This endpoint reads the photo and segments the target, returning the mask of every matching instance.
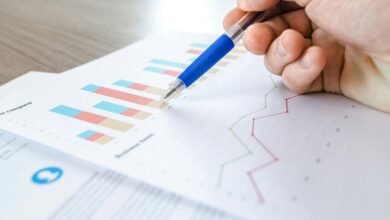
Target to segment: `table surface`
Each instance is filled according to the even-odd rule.
[[[0,0],[0,85],[5,83],[29,71],[38,71],[59,73],[75,67],[105,55],[132,43],[154,32],[169,30],[212,33],[222,32],[222,20],[225,13],[235,6],[235,0],[120,0],[105,1],[101,0],[58,0],[54,1],[40,0]]]

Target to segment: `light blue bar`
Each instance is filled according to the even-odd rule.
[[[88,85],[82,88],[82,90],[89,91],[90,92],[94,92],[100,88],[101,87],[91,84]]]
[[[78,135],[78,137],[85,139],[87,139],[96,133],[97,132],[90,130],[88,130]]]
[[[115,85],[127,88],[133,85],[134,83],[129,81],[123,80],[119,80],[115,82],[114,85]]]
[[[164,60],[160,59],[154,59],[150,61],[151,63],[163,65],[168,66],[179,68],[185,69],[188,65],[183,63],[179,63],[171,61]]]
[[[80,110],[69,107],[62,105],[56,107],[52,109],[51,108],[51,112],[53,112],[66,116],[70,117],[74,117],[82,112],[81,110],[80,112]]]
[[[194,47],[195,47],[203,49],[207,48],[209,45],[200,43],[192,43],[191,46]]]
[[[160,73],[160,74],[164,73],[165,70],[160,68],[149,66],[145,68],[144,67],[144,71],[147,71],[155,73]]]
[[[115,104],[108,102],[103,101],[95,105],[94,107],[99,109],[114,113],[120,114],[128,110],[128,108],[120,105]]]

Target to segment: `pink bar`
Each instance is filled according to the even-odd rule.
[[[87,138],[87,140],[94,142],[100,138],[104,136],[104,134],[100,133],[95,133],[95,134]]]
[[[126,111],[121,114],[123,115],[130,116],[130,117],[140,112],[140,111],[133,109],[130,109],[126,110]]]
[[[135,90],[139,90],[142,91],[149,87],[149,86],[143,84],[135,83],[128,88],[130,88]]]
[[[201,50],[191,49],[186,52],[188,53],[198,55],[199,55],[203,52]]]
[[[180,72],[171,70],[166,70],[163,74],[177,77],[178,76],[180,75]]]
[[[146,105],[152,102],[154,100],[136,95],[131,94],[124,92],[119,91],[103,87],[102,87],[95,91],[95,93],[118,99],[123,100],[129,102],[135,103],[137,104]]]
[[[98,124],[103,121],[107,119],[107,118],[102,116],[86,112],[81,112],[81,113],[75,116],[74,118],[75,118],[88,122],[96,124]]]

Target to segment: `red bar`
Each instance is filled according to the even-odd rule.
[[[198,55],[199,55],[203,52],[201,50],[191,49],[186,52],[188,53]]]
[[[102,87],[95,91],[95,93],[110,97],[122,100],[129,102],[135,103],[137,104],[146,105],[152,102],[154,100],[136,95],[131,94],[124,92],[119,91],[103,87]]]
[[[107,119],[107,118],[102,116],[86,112],[81,112],[81,113],[75,116],[74,118],[75,118],[88,122],[96,124],[98,124],[103,121]]]
[[[137,83],[135,83],[128,88],[130,88],[135,90],[139,90],[142,91],[149,87],[149,86]]]
[[[104,134],[100,133],[95,133],[95,134],[87,138],[87,140],[94,142],[100,138],[104,136]]]
[[[166,70],[163,74],[177,77],[180,75],[180,72],[171,70]]]
[[[140,112],[140,111],[133,109],[130,109],[126,110],[126,111],[121,114],[123,115],[130,116],[130,117]]]

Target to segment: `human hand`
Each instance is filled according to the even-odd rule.
[[[246,48],[254,54],[265,55],[265,64],[269,71],[282,76],[284,84],[293,92],[300,93],[318,92],[322,91],[341,94],[375,108],[385,111],[390,113],[390,0],[355,0],[351,1],[339,0],[283,0],[279,9],[283,11],[281,15],[272,18],[265,22],[251,25],[246,31],[243,41]],[[263,11],[274,6],[279,0],[238,0],[238,7],[229,12],[223,22],[226,29],[236,22],[248,11]]]

